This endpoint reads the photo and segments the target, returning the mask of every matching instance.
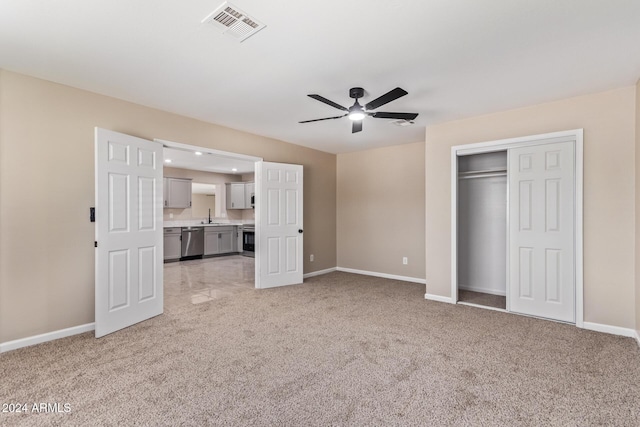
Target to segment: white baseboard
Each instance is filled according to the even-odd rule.
[[[452,298],[443,296],[426,293],[425,294],[425,299],[434,301],[447,303],[451,304],[455,304]]]
[[[459,283],[458,288],[458,289],[463,290],[477,292],[494,295],[502,296],[506,296],[506,291],[496,290],[495,289],[478,287],[465,285],[460,285]]]
[[[95,329],[95,323],[86,324],[77,326],[42,334],[7,342],[3,343],[0,343],[0,353],[34,345],[82,333],[92,331]]]
[[[640,331],[636,331],[638,330],[634,331],[636,332],[635,334],[635,338],[639,347],[640,347]]]
[[[594,323],[585,321],[583,324],[583,328],[589,330],[611,334],[616,335],[633,338],[639,341],[638,334],[634,329],[620,327],[602,324]]]
[[[333,272],[337,270],[337,267],[332,267],[334,268],[323,269],[325,270],[320,270],[308,273],[303,275],[303,278],[307,278],[322,275],[327,274]]]
[[[337,267],[337,271],[371,276],[397,280],[410,282],[422,284],[426,284],[426,280],[412,277],[395,275],[384,273],[375,272],[353,269],[349,268]]]

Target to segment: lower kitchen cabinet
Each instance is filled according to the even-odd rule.
[[[232,226],[230,227],[205,227],[204,256],[231,253],[237,251],[235,243],[237,232],[237,227]]]
[[[164,228],[164,261],[173,260],[177,260],[181,258],[181,230],[178,226],[173,228]]]
[[[214,228],[210,227],[205,228],[204,247],[204,255],[214,255],[219,253],[219,241],[218,232]]]
[[[235,234],[233,231],[233,228],[231,228],[220,232],[219,247],[220,253],[227,253],[234,252],[234,245],[233,245]]]

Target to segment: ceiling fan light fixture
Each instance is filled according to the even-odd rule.
[[[355,104],[351,107],[349,109],[348,118],[353,121],[359,121],[363,120],[366,114],[365,113],[362,106],[359,104],[357,100],[356,100]]]
[[[356,111],[358,110],[354,111],[353,111],[348,114],[348,118],[353,121],[359,121],[364,119],[365,115],[365,113],[361,111]]]
[[[404,89],[398,87],[371,101],[363,106],[357,101],[364,96],[364,89],[359,87],[349,89],[349,96],[355,100],[354,104],[349,108],[345,107],[317,94],[308,94],[309,97],[330,106],[343,112],[342,115],[317,119],[300,121],[299,123],[306,123],[338,119],[342,118],[346,116],[352,121],[352,133],[357,133],[362,131],[364,118],[367,116],[374,118],[385,119],[392,119],[403,122],[396,125],[403,126],[413,124],[413,120],[418,116],[418,113],[385,112],[373,111],[378,108],[408,94]]]

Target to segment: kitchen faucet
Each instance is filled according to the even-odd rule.
[[[208,214],[208,223],[211,224],[212,222],[211,214],[211,210],[209,207]]]

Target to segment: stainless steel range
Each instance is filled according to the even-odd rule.
[[[242,251],[242,255],[250,257],[255,257],[255,225],[244,225],[243,230],[243,238]]]

